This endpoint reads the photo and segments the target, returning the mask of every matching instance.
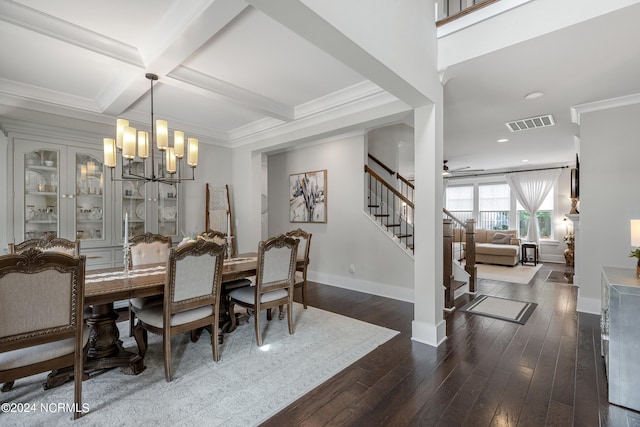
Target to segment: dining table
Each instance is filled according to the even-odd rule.
[[[126,271],[121,267],[88,271],[85,274],[84,297],[85,307],[91,307],[91,312],[85,320],[89,330],[88,350],[85,365],[85,373],[88,378],[94,372],[117,367],[125,374],[136,375],[145,369],[143,357],[136,353],[124,349],[117,324],[119,316],[114,307],[114,302],[134,298],[160,295],[164,293],[167,266],[163,263],[137,266]],[[222,282],[222,294],[225,294],[234,288],[247,285],[246,281],[238,280],[256,275],[257,267],[257,253],[248,253],[232,258],[226,258],[223,265]],[[58,386],[69,380],[73,370],[61,370],[50,373],[45,383],[45,389]],[[226,308],[220,310],[227,315]],[[231,322],[226,322],[224,326],[228,327]]]

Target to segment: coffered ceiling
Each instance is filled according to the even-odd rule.
[[[4,108],[21,108],[111,123],[114,117],[125,117],[143,126],[150,122],[150,81],[145,78],[147,71],[160,76],[154,90],[154,117],[167,119],[172,127],[180,128],[204,138],[206,142],[232,145],[233,141],[284,122],[292,122],[326,107],[327,103],[342,104],[382,90],[331,56],[241,0],[108,0],[69,0],[52,2],[47,0],[0,1],[0,40],[0,55],[3,59],[0,74],[0,94]]]

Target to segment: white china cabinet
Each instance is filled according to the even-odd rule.
[[[80,239],[82,248],[103,247],[111,243],[112,223],[108,202],[110,195],[110,186],[105,185],[104,169],[100,150],[37,141],[14,139],[14,154],[14,237],[16,242],[28,239],[48,236],[65,238],[71,240]]]

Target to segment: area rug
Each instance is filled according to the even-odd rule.
[[[478,278],[522,284],[528,284],[539,269],[543,265],[539,263],[535,266],[523,265],[519,264],[513,267],[488,264],[477,264]]]
[[[213,362],[209,334],[204,331],[198,342],[192,343],[186,334],[172,338],[172,359],[174,379],[170,384],[165,381],[161,337],[149,333],[149,346],[145,359],[146,370],[136,376],[125,375],[115,368],[83,382],[83,401],[90,409],[81,419],[71,422],[72,414],[60,411],[46,412],[43,408],[55,408],[58,403],[73,404],[73,382],[45,392],[41,385],[47,374],[17,380],[14,389],[0,396],[1,402],[34,404],[27,412],[0,413],[1,426],[166,426],[249,426],[259,424],[396,335],[395,331],[311,307],[305,310],[297,302],[294,308],[295,334],[289,336],[286,318],[282,320],[263,321],[263,347],[256,346],[253,321],[239,326],[233,333],[225,335],[219,363]],[[134,351],[136,342],[128,336],[128,321],[118,324],[125,348]]]
[[[468,303],[460,309],[462,311],[512,322],[524,325],[537,306],[536,303],[520,301],[492,296],[480,295]]]

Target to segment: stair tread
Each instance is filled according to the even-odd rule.
[[[467,284],[468,283],[464,281],[452,280],[451,281],[451,289],[454,290],[455,290]]]
[[[402,225],[400,224],[385,224],[385,226],[390,228],[391,227],[399,227]]]
[[[391,215],[389,214],[374,214],[375,217],[388,217]]]
[[[377,208],[381,206],[379,205],[375,205],[371,204],[367,206],[370,208],[374,207]]]
[[[413,235],[411,234],[396,234],[395,236],[399,238],[411,237]]]

